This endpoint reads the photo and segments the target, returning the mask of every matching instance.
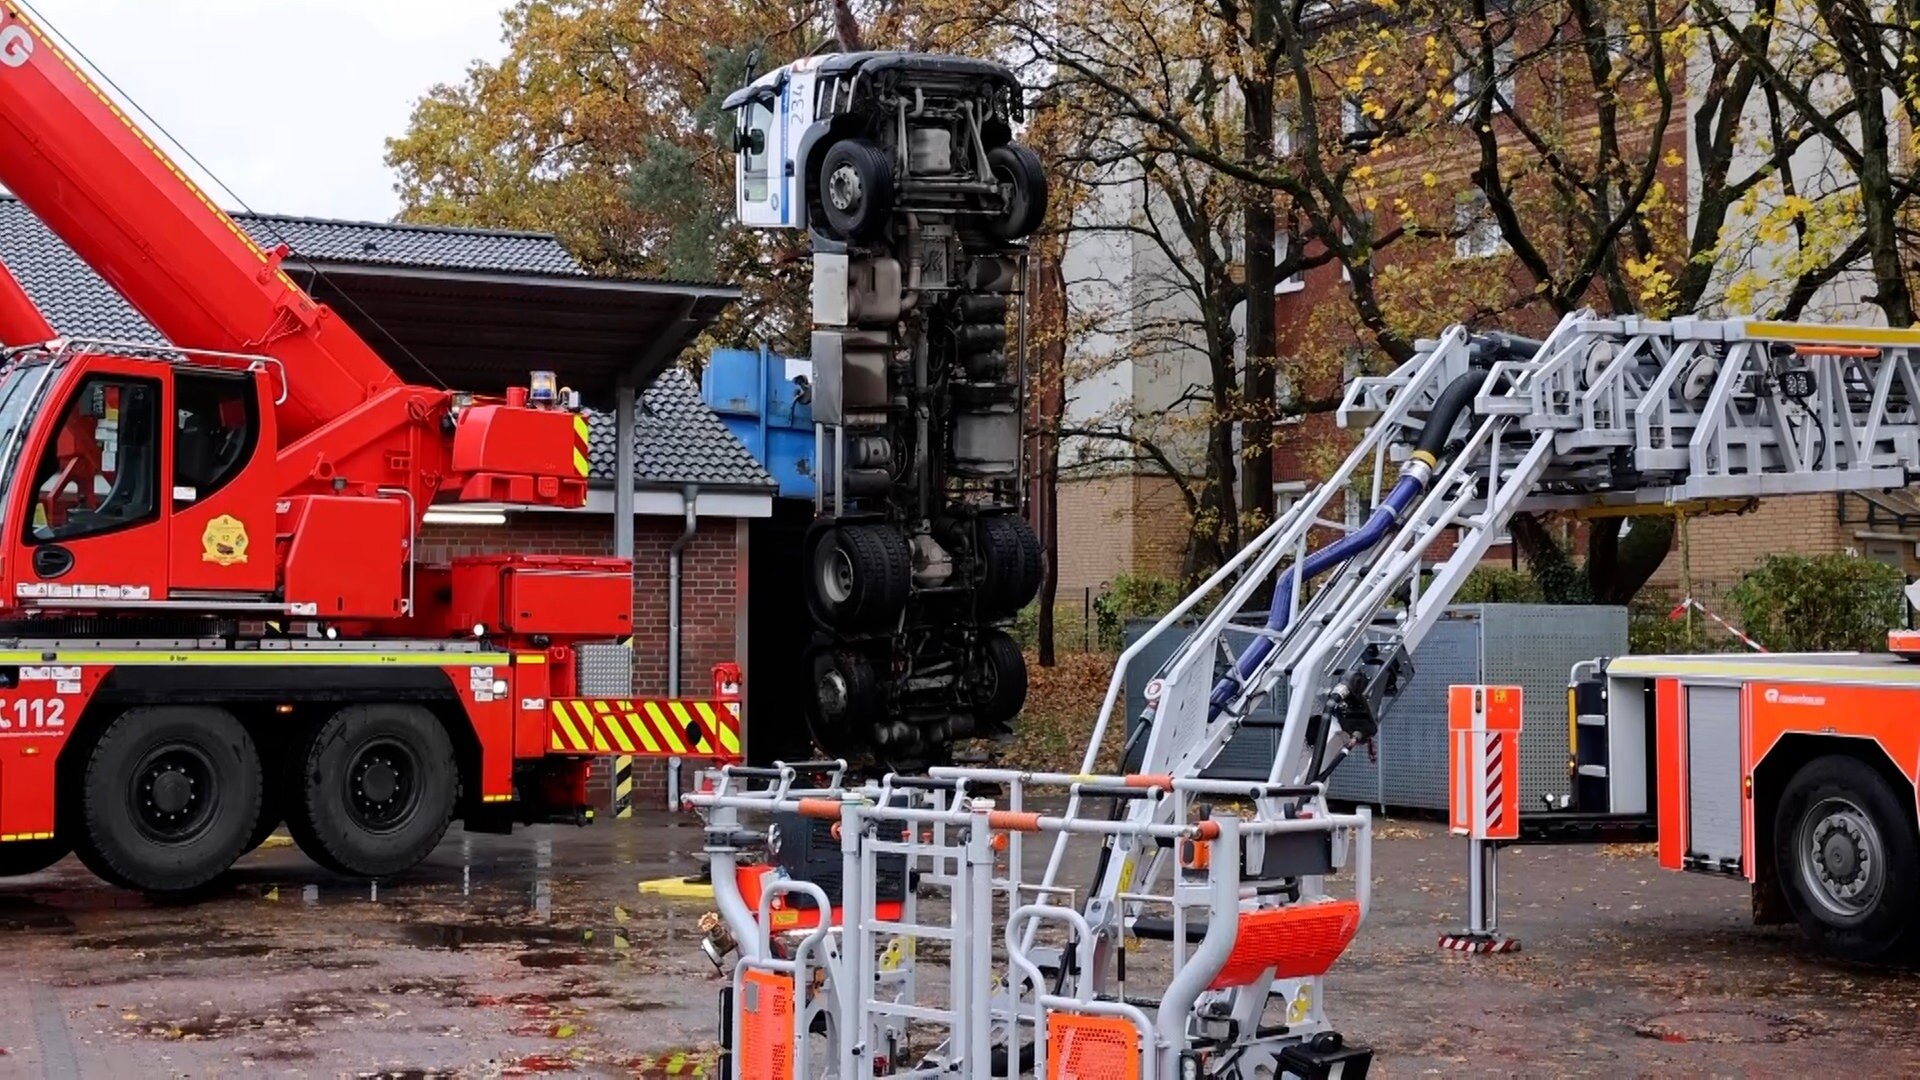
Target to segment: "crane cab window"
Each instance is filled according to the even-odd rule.
[[[247,465],[258,438],[258,420],[254,383],[249,376],[185,372],[175,375],[174,502],[189,503],[202,500],[225,485]]]
[[[83,382],[69,403],[54,436],[44,450],[35,475],[28,536],[32,542],[67,541],[116,530],[151,519],[157,513],[160,384],[152,380],[94,375]]]
[[[771,184],[771,175],[773,115],[770,98],[756,97],[739,110],[739,151],[741,162],[740,187],[742,202],[762,205],[768,201]]]

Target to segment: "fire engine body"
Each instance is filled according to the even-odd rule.
[[[1795,921],[1824,949],[1846,958],[1878,959],[1913,943],[1920,904],[1920,827],[1916,827],[1916,792],[1920,786],[1920,665],[1920,635],[1902,631],[1892,634],[1893,654],[1793,654],[1620,657],[1577,668],[1570,692],[1574,812],[1652,819],[1662,868],[1744,878],[1752,885],[1754,918],[1762,924]]]
[[[70,849],[110,882],[157,891],[193,889],[213,878],[284,819],[304,851],[336,871],[390,875],[422,859],[456,817],[473,830],[588,817],[584,777],[594,754],[633,752],[646,724],[633,702],[580,699],[575,648],[631,633],[631,565],[622,559],[514,556],[462,558],[440,567],[415,561],[423,514],[437,501],[574,508],[585,501],[587,424],[550,376],[492,399],[406,384],[342,319],[304,293],[280,267],[288,249],[263,250],[186,177],[32,20],[10,8],[0,12],[0,180],[168,339],[159,343],[59,339],[12,277],[0,271],[0,476],[0,875],[35,871]],[[681,728],[688,741],[739,744],[731,718]]]

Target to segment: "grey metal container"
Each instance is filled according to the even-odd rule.
[[[1627,652],[1627,612],[1624,607],[1490,604],[1449,608],[1413,657],[1416,672],[1383,720],[1374,761],[1363,750],[1351,756],[1331,777],[1330,793],[1337,798],[1387,807],[1443,811],[1447,808],[1447,690],[1450,685],[1474,683],[1521,686],[1524,712],[1521,746],[1521,795],[1523,811],[1540,808],[1543,795],[1567,794],[1566,678],[1574,662]],[[1276,749],[1277,729],[1248,729],[1233,739],[1205,775],[1224,778],[1264,778]],[[1129,666],[1126,680],[1128,716],[1135,724],[1144,709],[1142,690],[1179,642],[1173,635],[1152,644]],[[1141,619],[1127,625],[1127,641],[1136,641],[1153,623]]]

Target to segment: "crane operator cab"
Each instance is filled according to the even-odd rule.
[[[10,484],[0,508],[7,607],[94,608],[144,604],[216,593],[263,598],[275,589],[273,458],[255,451],[272,441],[273,382],[265,366],[240,363],[217,366],[101,354],[57,342],[47,349],[18,352],[0,375],[0,454],[5,476],[30,481]]]

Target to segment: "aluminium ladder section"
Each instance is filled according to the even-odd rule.
[[[788,994],[794,1047],[786,1061],[793,1076],[870,1076],[877,1055],[888,1058],[890,1076],[991,1076],[994,1052],[1015,1063],[1029,1041],[1035,1075],[1046,1075],[1050,1025],[1072,1015],[1124,1022],[1138,1037],[1141,1077],[1177,1076],[1192,1007],[1235,949],[1241,890],[1240,837],[1339,831],[1352,836],[1362,879],[1354,900],[1361,920],[1370,908],[1370,817],[1366,810],[1319,819],[1241,819],[1230,814],[1189,822],[1178,809],[1195,796],[1243,795],[1249,786],[1232,782],[956,768],[947,779],[889,779],[876,786],[803,790],[791,787],[791,776],[764,790],[734,792],[724,769],[718,790],[686,800],[705,809],[717,903],[742,947],[734,978],[736,1003],[750,990],[769,994],[763,972]],[[1129,901],[1171,909],[1176,925],[1184,925],[1188,908],[1203,908],[1207,932],[1193,950],[1181,950],[1157,999],[1165,1004],[1151,1018],[1139,1002],[1097,995],[1090,948],[1097,937],[1074,906],[1035,902],[1047,892],[1025,881],[1021,845],[1024,835],[1140,835],[1154,842],[1209,841],[1217,855],[1162,894],[1128,896]],[[747,910],[733,875],[741,845],[754,837],[747,819],[782,811],[835,820],[842,845],[845,931],[791,931],[792,957],[775,956],[769,906],[774,889],[825,898],[818,885],[775,880],[755,912]],[[1173,800],[1172,822],[1047,815],[1024,810],[1029,790],[1038,787],[1091,795],[1099,791],[1135,791],[1138,797]],[[878,919],[875,884],[879,857],[902,855],[911,880],[951,899],[945,924],[910,905],[897,923]],[[1074,977],[1047,985],[1025,937],[1038,920],[1066,928],[1082,959]],[[948,943],[948,1005],[925,1005],[906,974],[917,966],[916,937]],[[947,1037],[916,1062],[902,1053],[910,1021],[945,1029]],[[734,1028],[736,1062],[766,1044],[766,1027],[744,1022]],[[1007,792],[1008,810],[966,795],[968,786],[989,782]],[[1024,973],[1033,992],[1024,994],[995,967],[994,946],[1002,945],[1006,968]],[[1276,1063],[1278,1044],[1300,1041],[1290,1033],[1267,1038],[1277,1045],[1242,1061]],[[817,1069],[808,1030],[820,1016],[826,1047]],[[816,971],[824,977],[815,993],[806,989]],[[915,801],[903,806],[891,797],[904,792]],[[890,953],[901,970],[885,971]]]

